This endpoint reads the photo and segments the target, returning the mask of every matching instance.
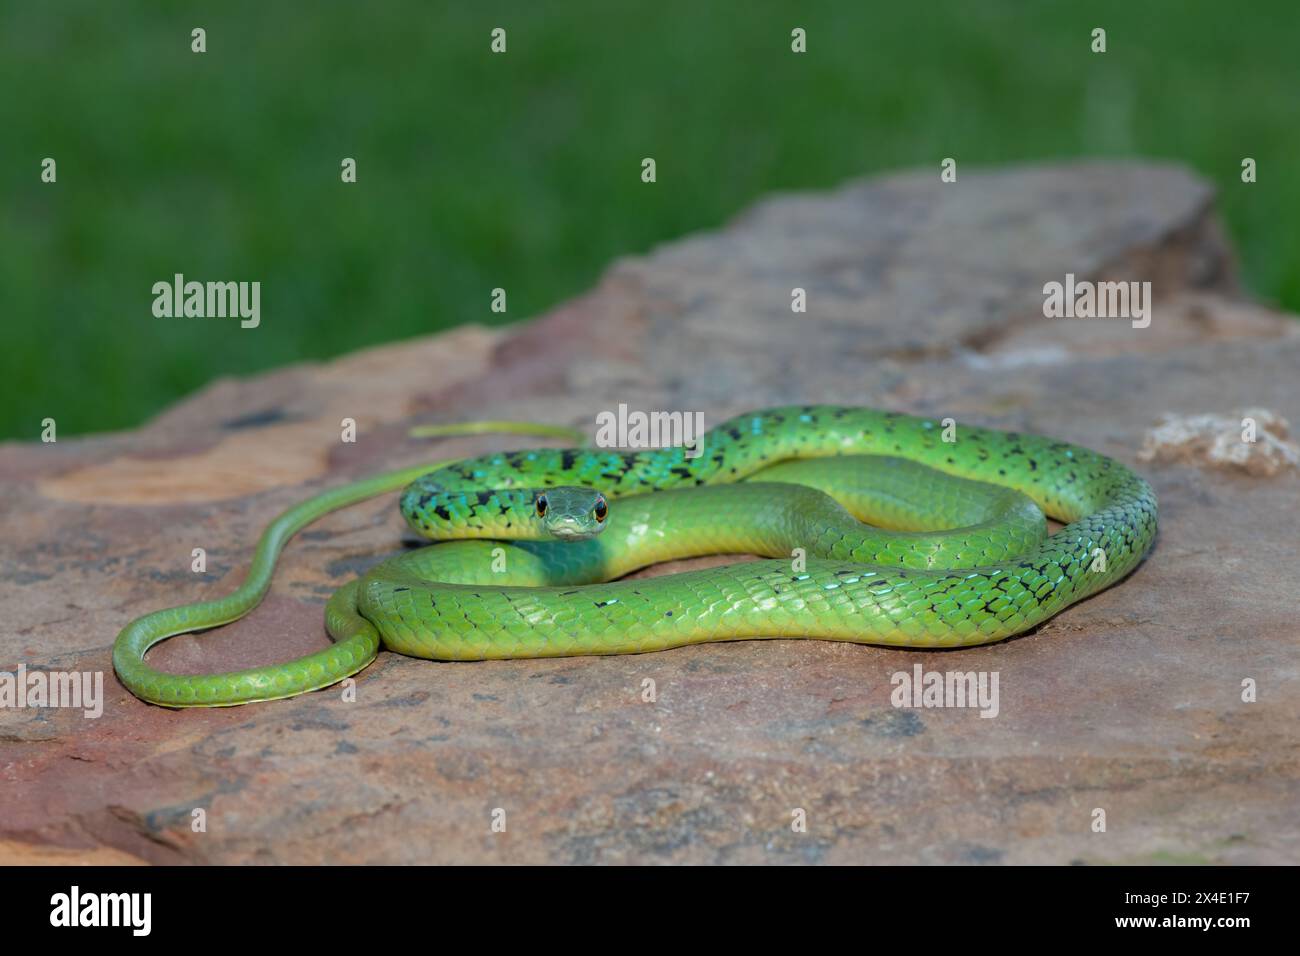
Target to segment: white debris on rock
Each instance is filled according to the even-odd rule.
[[[1243,409],[1237,416],[1208,414],[1163,416],[1157,426],[1148,430],[1138,456],[1141,461],[1181,462],[1233,468],[1258,477],[1269,477],[1300,463],[1300,450],[1289,437],[1290,426],[1287,420],[1267,409]]]

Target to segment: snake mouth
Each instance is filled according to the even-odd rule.
[[[554,537],[565,538],[583,538],[593,536],[594,532],[580,527],[575,523],[571,525],[567,524],[551,526],[550,532]]]
[[[578,519],[565,517],[552,520],[546,528],[553,537],[569,539],[581,539],[594,537],[604,527],[598,524],[594,525],[588,522],[579,521]]]

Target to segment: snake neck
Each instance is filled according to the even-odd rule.
[[[487,490],[451,490],[439,483],[421,478],[412,483],[403,491],[400,501],[401,512],[409,527],[417,534],[435,540],[454,538],[489,538],[523,540],[547,540],[550,535],[536,509],[536,489],[506,488]]]

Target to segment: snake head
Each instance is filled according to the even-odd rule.
[[[579,539],[592,537],[600,533],[605,527],[609,509],[607,501],[603,495],[594,489],[581,487],[560,486],[537,491],[535,498],[535,512],[544,529],[554,537]]]

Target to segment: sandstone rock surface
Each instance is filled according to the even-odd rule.
[[[194,862],[961,863],[1300,862],[1296,577],[1300,546],[1300,478],[1293,467],[1258,476],[1188,458],[1137,465],[1145,434],[1163,419],[1259,409],[1300,422],[1300,323],[1242,299],[1206,183],[1181,168],[1149,164],[1083,163],[963,174],[960,184],[941,185],[930,172],[851,183],[831,193],[772,197],[724,227],[615,264],[592,293],[505,332],[472,327],[244,380],[220,380],[132,433],[0,447],[0,667],[103,672],[106,700],[98,720],[68,710],[0,709],[0,860]],[[1131,578],[1014,641],[950,654],[787,640],[711,645],[635,657],[443,664],[384,654],[358,678],[355,704],[334,690],[252,707],[172,712],[140,703],[115,682],[108,655],[117,629],[139,613],[228,592],[241,579],[260,528],[280,510],[323,487],[384,469],[512,445],[504,436],[430,443],[405,436],[412,424],[498,416],[591,426],[596,411],[617,406],[704,411],[708,423],[751,407],[797,401],[867,404],[1061,436],[1140,467],[1160,495],[1161,532],[1154,554]],[[266,604],[230,628],[166,642],[150,658],[168,671],[208,671],[284,659],[325,645],[321,608],[332,589],[403,545],[394,501],[380,498],[323,520],[291,543]],[[1155,321],[1043,319],[1042,285],[1066,276],[1152,281]],[[890,675],[915,666],[1000,673],[1000,714],[892,708]],[[342,418],[357,419],[359,442],[339,443]],[[192,548],[207,549],[207,574],[190,572]],[[792,288],[806,289],[808,313],[791,313]],[[806,811],[807,833],[791,831],[794,809]],[[496,808],[506,811],[506,833],[490,828]],[[1243,681],[1255,682],[1257,702],[1243,702]]]

